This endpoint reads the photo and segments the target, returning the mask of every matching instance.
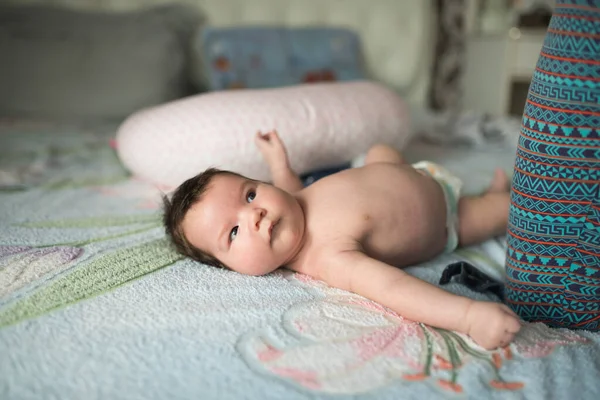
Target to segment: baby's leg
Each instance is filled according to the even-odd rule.
[[[365,159],[365,165],[376,163],[384,163],[403,164],[404,160],[400,152],[393,148],[389,146],[381,144],[378,144],[371,147],[368,152]]]
[[[459,245],[464,246],[476,244],[496,236],[504,235],[507,229],[510,199],[508,180],[506,173],[498,169],[490,186],[486,192],[479,196],[467,196],[460,199],[458,207],[459,219]]]

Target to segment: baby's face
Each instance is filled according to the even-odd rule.
[[[182,227],[187,240],[193,245],[211,254],[233,270],[247,275],[263,275],[271,272],[290,261],[297,253],[301,246],[305,227],[304,212],[295,197],[271,185],[228,174],[216,175],[199,203],[193,205],[184,218]]]

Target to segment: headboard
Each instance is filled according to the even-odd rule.
[[[431,75],[434,49],[434,22],[433,0],[100,0],[19,0],[18,4],[29,3],[40,3],[59,4],[80,9],[122,11],[142,7],[179,1],[199,7],[208,20],[208,24],[215,26],[238,26],[262,24],[292,26],[315,25],[340,26],[352,29],[359,33],[362,41],[366,69],[370,77],[386,84],[403,94],[414,105],[425,105]]]

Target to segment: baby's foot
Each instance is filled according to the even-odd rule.
[[[491,183],[486,192],[487,193],[501,192],[505,192],[509,190],[509,182],[508,177],[505,171],[499,168],[496,168],[494,174],[494,176]]]

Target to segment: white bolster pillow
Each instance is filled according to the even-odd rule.
[[[120,127],[117,134],[117,150],[122,163],[136,176],[152,183],[175,187],[187,179],[210,167],[230,170],[258,180],[270,181],[269,170],[254,142],[256,132],[276,129],[286,146],[292,168],[299,174],[344,163],[363,153],[374,143],[387,143],[401,150],[409,136],[409,112],[407,103],[391,90],[379,84],[365,81],[308,84],[270,89],[245,89],[205,93],[178,100],[134,113]]]

